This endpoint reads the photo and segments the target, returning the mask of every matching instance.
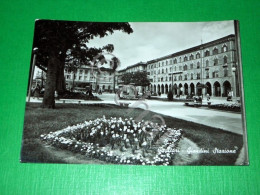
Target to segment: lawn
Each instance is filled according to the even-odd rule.
[[[26,107],[24,128],[23,143],[21,154],[21,160],[24,162],[37,162],[60,163],[66,163],[60,155],[53,155],[48,148],[47,150],[39,139],[41,134],[52,132],[63,129],[63,128],[80,123],[86,120],[91,120],[102,117],[104,115],[107,117],[134,117],[138,116],[144,111],[141,109],[133,109],[130,113],[128,108],[111,105],[98,104],[92,105],[62,104],[56,104],[56,109],[42,109],[38,103],[27,103]],[[201,154],[200,159],[196,161],[193,165],[229,165],[234,164],[236,160],[243,143],[242,135],[226,132],[220,129],[214,128],[199,124],[162,115],[168,127],[174,128],[183,129],[183,135],[197,144],[201,148],[213,150],[214,148],[225,149],[234,149],[234,147],[238,147],[238,152],[235,154]],[[144,120],[151,120],[152,116],[157,113],[150,112],[145,116]],[[85,162],[96,163],[91,159],[85,159]],[[82,160],[85,157],[78,155]],[[56,150],[62,152],[67,152],[65,151]],[[152,122],[160,122],[154,120]]]

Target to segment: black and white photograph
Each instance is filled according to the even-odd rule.
[[[45,163],[90,164],[166,166],[181,165],[249,165],[247,142],[246,119],[244,100],[243,81],[239,25],[239,21],[234,20],[205,22],[87,22],[52,20],[44,20],[38,19],[35,23],[27,92],[21,154],[20,159],[22,163]]]

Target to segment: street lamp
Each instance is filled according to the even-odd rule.
[[[237,68],[236,70],[236,65],[235,63],[232,67],[232,71],[234,74],[233,79],[234,87],[233,85],[233,90],[232,90],[234,95],[235,95],[236,98],[237,94],[237,90],[236,85],[237,87],[236,80],[236,74]]]
[[[28,102],[30,102],[31,92],[32,84],[34,73],[36,58],[38,50],[38,48],[36,47],[34,48],[33,49],[33,55],[34,53],[32,66],[31,69],[32,67],[31,71],[30,80],[29,89],[28,98]]]

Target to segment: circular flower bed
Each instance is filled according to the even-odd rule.
[[[156,123],[146,121],[137,122],[131,118],[130,119],[114,118],[106,119],[105,117],[99,118],[92,121],[91,120],[74,126],[70,126],[64,129],[46,134],[41,135],[41,139],[48,144],[52,145],[59,148],[69,150],[73,152],[77,152],[87,156],[87,157],[99,159],[110,163],[121,164],[157,165],[171,165],[176,149],[177,144],[181,136],[181,129],[177,129],[167,128],[166,125],[159,125]],[[158,146],[157,142],[163,142]]]

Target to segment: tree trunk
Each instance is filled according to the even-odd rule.
[[[60,54],[59,59],[60,59],[60,63],[58,67],[57,80],[56,89],[58,93],[59,94],[63,94],[66,90],[66,86],[64,73],[65,61],[66,56],[66,52],[62,52],[62,54]]]
[[[58,93],[59,94],[63,94],[66,90],[66,86],[64,74],[64,64],[63,65],[62,62],[58,68],[57,73],[58,71],[57,76],[57,80],[56,89]]]
[[[46,77],[46,82],[44,96],[42,104],[43,109],[44,108],[55,108],[55,97],[54,97],[57,80],[57,75],[58,67],[60,62],[58,58],[54,55],[56,54],[51,54],[48,63],[48,65]]]

